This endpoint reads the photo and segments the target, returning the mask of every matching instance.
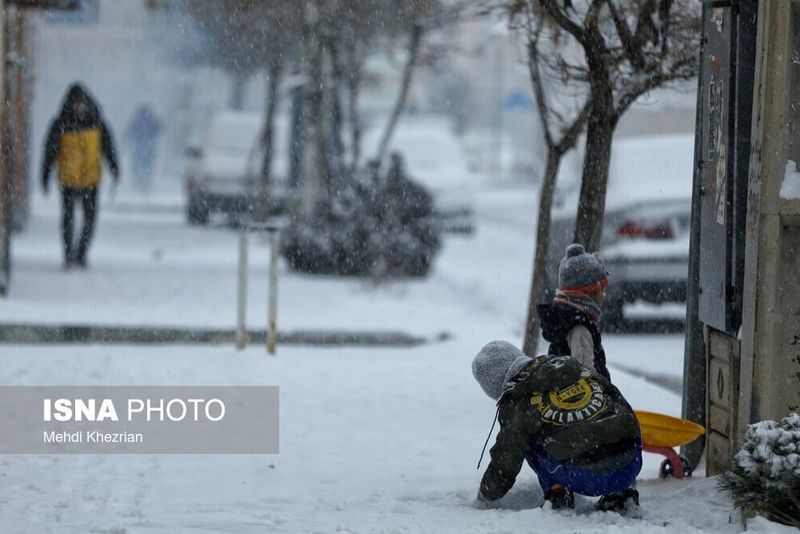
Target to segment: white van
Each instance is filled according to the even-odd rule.
[[[264,156],[260,141],[264,120],[262,113],[225,111],[214,115],[206,130],[200,147],[190,148],[187,154],[189,158],[185,174],[186,212],[188,221],[193,224],[206,224],[211,213],[218,212],[234,215],[248,213],[253,209],[260,190],[260,175]],[[279,212],[284,209],[288,196],[286,184],[288,173],[288,121],[283,117],[277,117],[275,123],[274,144],[270,187],[267,192],[270,212]]]

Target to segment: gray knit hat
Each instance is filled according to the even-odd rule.
[[[586,253],[583,245],[575,243],[567,247],[565,256],[561,261],[559,267],[559,289],[566,290],[580,291],[584,293],[591,293],[606,288],[609,283],[609,274],[604,265],[596,253],[592,254]]]
[[[472,362],[472,373],[486,394],[494,400],[499,399],[505,387],[524,365],[532,360],[510,343],[503,341],[493,341],[482,348]]]

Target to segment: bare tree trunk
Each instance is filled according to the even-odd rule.
[[[614,99],[608,60],[605,54],[605,44],[599,31],[595,30],[589,34],[591,50],[586,49],[590,78],[592,107],[587,126],[586,151],[583,166],[582,181],[573,242],[581,243],[589,251],[597,251],[601,240],[604,218],[606,193],[610,163],[612,140],[618,117],[615,112]]]
[[[342,94],[344,82],[344,76],[342,68],[339,43],[333,39],[327,44],[331,63],[331,86],[328,92],[330,100],[330,123],[331,121],[329,160],[335,181],[341,179],[345,168],[344,161],[343,118]]]
[[[551,211],[557,177],[561,159],[563,153],[556,147],[550,147],[548,151],[547,162],[540,195],[534,263],[529,300],[523,351],[527,355],[532,357],[536,355],[539,338],[539,319],[537,311],[537,306],[542,300],[544,292],[550,227],[551,223]]]
[[[302,211],[306,214],[310,214],[316,209],[321,185],[322,161],[322,154],[324,138],[322,78],[322,44],[315,42],[311,54],[311,59],[308,65],[308,78],[304,90],[304,110],[305,138],[303,170],[301,178],[302,182]]]
[[[283,65],[277,54],[271,58],[268,68],[268,74],[264,123],[260,143],[263,152],[259,180],[257,198],[255,202],[256,210],[255,214],[261,221],[268,217],[270,210],[270,203],[269,192],[271,177],[271,172],[274,149],[274,120],[279,100],[279,87]]]
[[[332,89],[332,81],[333,77],[330,59],[327,53],[331,40],[327,37],[322,37],[320,45],[319,72],[318,84],[319,98],[319,109],[312,115],[319,123],[316,129],[318,155],[317,159],[319,191],[323,196],[318,198],[318,207],[323,206],[327,207],[334,189],[334,156],[333,129],[335,120],[333,116],[335,95]]]
[[[545,144],[548,148],[546,169],[541,188],[536,241],[525,331],[523,343],[523,352],[530,356],[536,356],[540,328],[537,307],[543,298],[545,290],[550,233],[552,204],[560,162],[563,155],[574,148],[580,134],[583,130],[592,110],[592,104],[590,99],[585,102],[581,110],[568,126],[564,122],[560,140],[555,141],[551,132],[551,112],[540,70],[539,40],[541,29],[532,35],[528,45],[529,72]]]
[[[575,242],[583,244],[587,251],[597,251],[600,245],[603,227],[605,208],[605,201],[610,163],[612,139],[615,127],[614,120],[606,116],[607,114],[593,112],[587,127],[586,152],[583,168],[582,181],[574,237]]]
[[[384,160],[386,151],[398,122],[401,115],[405,108],[411,84],[424,31],[422,25],[417,23],[413,25],[410,36],[407,61],[404,70],[400,91],[389,121],[383,134],[376,157],[379,162]]]
[[[271,176],[271,171],[274,149],[274,123],[276,113],[280,99],[279,89],[283,68],[283,64],[280,58],[276,55],[271,59],[268,70],[268,78],[266,100],[266,107],[264,128],[262,134],[263,159],[261,169],[261,187],[265,199]]]
[[[349,166],[350,174],[354,175],[359,165],[361,154],[361,145],[362,125],[358,105],[361,83],[361,64],[359,60],[356,45],[348,46],[347,53],[347,70],[348,74],[347,81],[348,113],[348,119],[350,131],[350,159]]]

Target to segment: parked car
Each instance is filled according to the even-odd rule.
[[[472,189],[473,175],[468,166],[466,156],[457,136],[453,133],[452,122],[448,117],[433,115],[422,115],[418,116],[404,116],[399,123],[389,145],[389,152],[395,151],[402,154],[409,177],[425,186],[434,197],[435,210],[443,231],[467,233],[474,231],[475,221]],[[375,154],[385,125],[381,123],[366,132],[364,141],[365,155]]]
[[[692,135],[664,135],[651,137],[620,139],[613,144],[603,231],[599,252],[612,276],[604,309],[604,324],[613,325],[623,320],[623,304],[639,300],[652,303],[685,302],[687,282],[694,144]],[[548,255],[547,284],[549,298],[557,289],[558,266],[567,245],[572,242],[580,184],[580,157],[566,162],[562,173],[554,211]]]
[[[259,113],[223,111],[213,116],[206,130],[200,145],[189,149],[187,155],[189,159],[185,175],[186,201],[186,212],[188,221],[193,224],[206,224],[212,212],[220,212],[235,216],[250,212],[260,191],[259,184],[263,153],[259,140],[263,125],[263,115]],[[282,211],[291,197],[286,184],[288,153],[285,133],[287,126],[282,118],[277,120],[271,182],[268,194],[268,208],[271,213]]]

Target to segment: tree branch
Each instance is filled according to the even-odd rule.
[[[584,20],[584,28],[590,29],[597,30],[598,26],[600,10],[605,3],[607,3],[607,0],[593,0],[588,10]]]
[[[682,79],[687,80],[697,75],[697,59],[693,56],[686,56],[674,65],[673,65],[669,71],[662,71],[648,77],[643,81],[631,87],[630,91],[628,91],[620,97],[614,111],[616,120],[623,115],[636,100],[650,91],[676,80]]]
[[[388,123],[381,138],[378,151],[375,157],[379,162],[383,160],[393,133],[396,126],[405,108],[407,101],[413,75],[417,65],[419,52],[425,31],[424,26],[415,22],[412,26],[410,32],[408,48],[408,56],[404,67],[400,90]]]
[[[575,38],[584,47],[588,46],[588,36],[586,30],[571,19],[562,8],[556,5],[556,0],[539,0],[542,6],[549,16],[553,18],[556,23]]]
[[[591,114],[592,108],[591,98],[587,98],[581,110],[576,118],[568,128],[562,132],[561,140],[556,144],[555,149],[560,156],[570,150],[574,145],[578,137],[585,127]]]
[[[661,21],[661,55],[666,56],[668,49],[668,39],[670,27],[670,20],[671,18],[670,13],[673,2],[673,0],[662,0],[659,7],[659,17]]]
[[[535,98],[537,105],[537,109],[543,131],[545,142],[548,148],[552,148],[554,144],[549,124],[549,117],[550,107],[547,101],[544,90],[539,69],[539,61],[538,46],[541,28],[540,26],[528,42],[528,67]]]
[[[612,0],[608,0],[609,9],[616,31],[627,57],[634,69],[640,70],[644,68],[645,62],[642,52],[642,44],[634,35],[631,31],[626,21],[620,14]]]
[[[529,38],[527,47],[529,72],[540,121],[542,126],[543,134],[547,148],[560,156],[573,147],[578,136],[585,126],[591,111],[591,99],[587,97],[578,115],[567,126],[567,119],[549,104],[546,93],[540,69],[542,58],[539,49],[544,26],[540,21],[534,22],[529,19],[529,23],[535,25],[527,28],[532,34]],[[552,115],[562,127],[560,140],[556,141],[551,130]]]

